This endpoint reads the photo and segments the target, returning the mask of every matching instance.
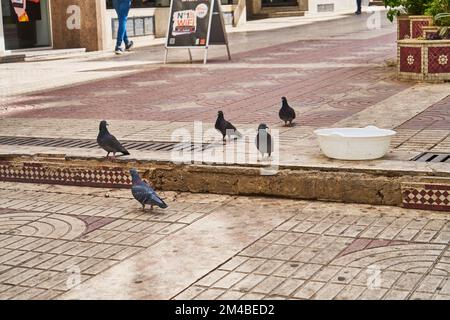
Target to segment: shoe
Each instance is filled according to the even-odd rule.
[[[132,47],[133,49],[134,44],[133,40],[132,42],[131,40],[125,47],[126,51],[131,51]]]
[[[115,51],[116,56],[117,55],[121,55],[124,54],[124,50],[121,48],[116,48]]]
[[[361,15],[362,12],[361,11],[357,11],[356,10],[355,15]]]

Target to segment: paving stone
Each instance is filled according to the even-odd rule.
[[[335,297],[334,299],[339,300],[356,300],[366,288],[362,286],[346,285]]]
[[[321,282],[310,281],[301,286],[301,287],[294,295],[294,297],[302,299],[310,299],[326,284]]]

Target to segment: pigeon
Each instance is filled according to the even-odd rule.
[[[241,133],[229,122],[225,120],[224,115],[222,111],[218,111],[218,117],[215,124],[215,129],[219,131],[222,134],[224,143],[226,140],[226,136],[227,136],[231,139],[232,135],[237,137],[238,138],[242,137]]]
[[[122,153],[124,155],[131,155],[114,136],[110,134],[107,128],[108,124],[105,120],[104,120],[100,122],[99,130],[99,134],[97,138],[97,142],[99,146],[108,152],[107,155],[108,158],[110,153],[113,153],[113,158],[115,158],[115,154],[118,152]]]
[[[132,179],[132,194],[135,199],[143,206],[143,210],[145,211],[145,206],[150,205],[152,211],[154,205],[155,205],[165,210],[168,206],[156,193],[147,183],[140,178],[139,174],[136,169],[131,169],[130,172]]]
[[[265,124],[260,124],[258,128],[258,133],[256,137],[256,146],[259,151],[262,155],[263,159],[266,152],[268,155],[270,159],[270,157],[273,151],[273,141],[272,136],[266,131],[270,128]]]
[[[282,97],[282,106],[279,112],[279,118],[285,122],[285,126],[287,126],[288,121],[289,122],[289,126],[292,126],[292,122],[296,117],[295,110],[289,106],[286,97]]]

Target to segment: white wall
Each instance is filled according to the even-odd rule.
[[[318,5],[325,4],[334,4],[334,12],[347,12],[356,11],[356,0],[309,0],[309,14],[316,14],[318,13],[317,9]],[[368,5],[368,0],[363,0],[363,5]]]
[[[5,55],[5,45],[4,41],[3,26],[3,22],[2,18],[3,16],[2,11],[2,7],[0,4],[0,56],[3,55]],[[0,0],[1,1],[3,0]]]

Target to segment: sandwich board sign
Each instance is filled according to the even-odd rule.
[[[223,14],[221,10],[220,0],[171,0],[171,2],[165,48],[165,63],[167,62],[168,50],[172,48],[184,48],[188,49],[190,60],[192,61],[191,49],[201,49],[205,50],[204,57],[204,62],[206,64],[209,45],[226,45],[228,57],[231,61],[231,56],[224,21]]]

